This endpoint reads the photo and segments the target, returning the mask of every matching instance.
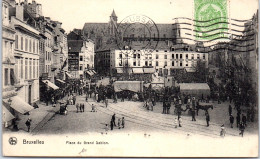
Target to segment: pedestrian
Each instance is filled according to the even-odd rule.
[[[82,112],[82,106],[81,102],[79,106],[80,112]]]
[[[166,102],[164,100],[163,105],[163,114],[166,114]]]
[[[182,127],[182,118],[180,116],[179,121],[179,127]]]
[[[240,132],[239,135],[242,135],[242,138],[244,133],[245,127],[246,126],[242,123],[240,123],[240,129],[239,127]]]
[[[234,118],[232,114],[230,116],[230,122],[231,128],[233,128]]]
[[[170,110],[171,104],[169,101],[167,104],[167,114],[170,114]]]
[[[76,104],[77,114],[79,110],[80,105],[79,107],[79,103]]]
[[[110,125],[111,130],[113,130],[113,125],[114,127],[113,120],[111,118]]]
[[[122,119],[118,118],[118,129],[122,128],[121,127],[121,120]]]
[[[210,117],[208,112],[205,113],[206,117],[207,127],[209,127],[209,125]]]
[[[178,125],[178,121],[176,117],[174,123],[176,129],[178,127],[177,123]]]
[[[192,121],[196,121],[195,116],[195,110],[193,109],[191,109],[192,119]]]
[[[107,135],[107,133],[109,128],[107,123],[105,126],[105,131]]]
[[[105,99],[105,103],[107,109],[108,104],[108,100],[106,96]]]
[[[224,123],[221,127],[220,136],[224,137],[226,133],[225,130]]]
[[[240,120],[240,115],[241,114],[237,113],[236,122],[237,120],[237,129],[239,126],[240,122],[241,118]]]
[[[124,128],[125,124],[125,120],[123,116],[122,118],[122,128]]]
[[[232,108],[230,104],[229,106],[229,110],[228,108],[229,112],[229,117],[232,113]]]
[[[112,117],[112,121],[114,125],[115,126],[116,126],[115,121],[115,114],[116,116],[115,112]]]
[[[87,93],[85,100],[87,103],[88,99],[88,95]]]
[[[242,116],[242,123],[246,128],[247,124],[246,122],[247,120],[247,119],[245,115],[243,113]]]
[[[28,119],[25,124],[26,124],[27,128],[28,128],[28,132],[30,132],[31,121],[32,121],[29,117]]]
[[[92,108],[91,112],[96,112],[96,109],[94,104],[92,104]]]

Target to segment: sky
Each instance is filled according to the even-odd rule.
[[[149,17],[156,23],[174,23],[173,18],[180,17],[186,17],[193,18],[193,0],[36,0],[37,3],[42,4],[43,16],[49,17],[54,20],[62,22],[62,26],[66,31],[67,33],[76,28],[81,30],[86,22],[101,22],[106,23],[109,21],[109,17],[114,9],[116,14],[118,17],[118,22],[122,21],[126,17],[133,14],[138,14],[145,15]],[[230,2],[229,9],[230,17],[233,18],[242,20],[251,18],[258,8],[258,0],[228,0],[229,4]],[[15,0],[21,2],[24,0]],[[31,3],[32,0],[27,0]]]

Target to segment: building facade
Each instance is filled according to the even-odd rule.
[[[39,48],[40,32],[34,28],[25,23],[23,18],[23,14],[24,8],[23,4],[15,4],[16,11],[15,16],[11,16],[11,21],[14,25],[16,33],[15,36],[15,46],[14,50],[15,62],[15,74],[18,80],[19,84],[23,85],[17,92],[20,97],[25,101],[30,104],[39,101],[39,52],[40,52]]]

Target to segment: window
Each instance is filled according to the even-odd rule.
[[[15,48],[18,49],[18,40],[19,42],[18,38],[19,39],[17,34],[16,36],[15,34]]]
[[[20,63],[21,64],[20,67],[21,67],[20,70],[20,77],[23,78],[23,58],[21,58]]]
[[[145,61],[145,66],[148,66],[148,61]]]
[[[83,56],[80,56],[80,61],[83,61]]]
[[[158,66],[159,65],[157,60],[156,62],[156,66]]]
[[[188,59],[188,54],[186,54],[186,59]]]
[[[167,55],[164,55],[164,59],[167,59]]]
[[[192,54],[191,57],[191,59],[194,59],[194,54]]]
[[[39,60],[37,60],[36,63],[36,78],[40,77],[39,76],[39,71],[38,73],[39,65]]]
[[[156,59],[159,59],[159,55],[157,53],[156,55]]]
[[[174,61],[172,61],[172,66],[174,66]]]
[[[9,79],[8,72],[8,68],[5,68],[5,82],[4,80],[5,85],[8,85],[8,77]]]
[[[13,85],[15,84],[15,78],[14,73],[14,69],[11,68],[10,71],[10,84]]]
[[[178,54],[176,54],[176,59],[178,59]]]
[[[29,52],[32,52],[32,48],[30,47],[32,47],[31,40],[30,38],[29,43]]]
[[[140,59],[140,54],[138,54],[138,58]]]
[[[203,54],[203,59],[205,59],[205,54]]]
[[[149,66],[152,66],[152,61],[149,61]]]
[[[133,64],[133,66],[136,66],[136,61],[134,61]]]
[[[138,66],[140,66],[140,61],[138,61]]]
[[[171,48],[171,51],[175,51],[175,48]]]
[[[23,37],[21,37],[21,50],[23,50]]]
[[[186,63],[186,66],[188,66],[188,63]]]
[[[35,41],[33,41],[33,53],[35,53]]]
[[[133,58],[136,58],[136,54],[135,55],[134,53]]]
[[[200,55],[198,53],[197,55],[197,59],[200,59]]]
[[[119,54],[119,58],[122,58],[122,54]]]
[[[25,38],[25,51],[28,51],[28,40],[29,39]]]
[[[35,66],[36,68],[35,63],[35,59],[33,59],[33,78],[35,78]]]
[[[29,79],[32,79],[32,59],[29,59]]]
[[[155,51],[158,52],[158,50]]]
[[[39,46],[37,41],[36,44],[36,53],[39,53]]]
[[[25,79],[28,79],[28,58],[26,58],[25,61]]]
[[[83,70],[83,66],[81,64],[80,66],[80,70]]]
[[[164,52],[167,52],[167,50],[164,50]]]
[[[164,64],[164,66],[167,66],[167,61],[165,61]]]
[[[122,66],[122,60],[120,60],[119,65],[120,66]]]
[[[45,59],[48,60],[48,52],[46,51],[45,55]]]
[[[174,54],[172,54],[172,59],[174,59]]]
[[[180,59],[182,59],[182,54],[180,54]]]

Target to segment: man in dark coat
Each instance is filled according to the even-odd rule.
[[[245,126],[247,126],[246,122],[247,120],[246,116],[243,114],[242,115],[242,124]]]
[[[111,119],[110,124],[111,130],[113,130],[113,125],[114,127],[113,123],[114,125],[113,120],[114,119]]]
[[[233,128],[234,118],[232,114],[230,116],[230,120],[231,128]]]
[[[206,112],[205,116],[206,115],[207,128],[209,125],[210,117],[208,112]]]
[[[115,115],[114,113],[112,117],[112,121],[114,125],[115,126],[116,126],[115,121]]]
[[[237,113],[236,122],[237,120],[237,127],[239,127],[240,122],[241,118],[240,120],[240,115],[241,114]]]
[[[28,119],[25,124],[26,124],[27,128],[28,128],[28,132],[30,132],[31,121],[32,121],[29,117]]]
[[[84,109],[85,107],[84,103],[82,103],[82,112],[84,112]]]
[[[195,110],[193,109],[191,109],[192,121],[196,121],[195,116]]]
[[[232,108],[230,104],[229,106],[229,110],[228,108],[229,112],[229,116],[231,116],[232,112]]]

